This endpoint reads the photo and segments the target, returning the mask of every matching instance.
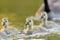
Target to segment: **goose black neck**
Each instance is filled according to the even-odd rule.
[[[45,4],[44,11],[48,13],[50,12],[49,4],[48,6],[48,1],[46,0],[44,0],[44,6]]]

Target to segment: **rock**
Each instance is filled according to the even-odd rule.
[[[0,32],[0,39],[6,39],[7,40],[9,38],[8,35],[7,36],[5,32]]]
[[[32,35],[32,31],[28,30],[30,31],[26,31],[28,32],[24,34],[26,35]]]
[[[6,35],[11,36],[11,35],[15,35],[15,36],[19,34],[19,32],[16,28],[10,27],[12,28],[9,28],[4,31],[6,34]]]

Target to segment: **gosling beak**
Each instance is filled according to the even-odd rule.
[[[44,17],[42,15],[40,19],[43,19]]]
[[[29,22],[27,22],[26,25],[29,25]]]

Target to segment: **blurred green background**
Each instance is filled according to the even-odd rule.
[[[9,20],[10,24],[11,25],[17,28],[17,29],[22,29],[24,25],[25,22],[25,18],[29,16],[34,16],[39,7],[39,8],[42,2],[42,0],[0,0],[0,23],[2,18],[4,18],[4,17],[8,17],[8,20]],[[1,24],[1,23],[0,24]]]

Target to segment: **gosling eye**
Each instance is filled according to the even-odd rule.
[[[41,16],[41,18],[44,18],[44,16]]]
[[[28,21],[31,22],[31,20]]]
[[[43,18],[44,18],[45,14],[40,17]]]
[[[6,20],[5,22],[7,22]]]

